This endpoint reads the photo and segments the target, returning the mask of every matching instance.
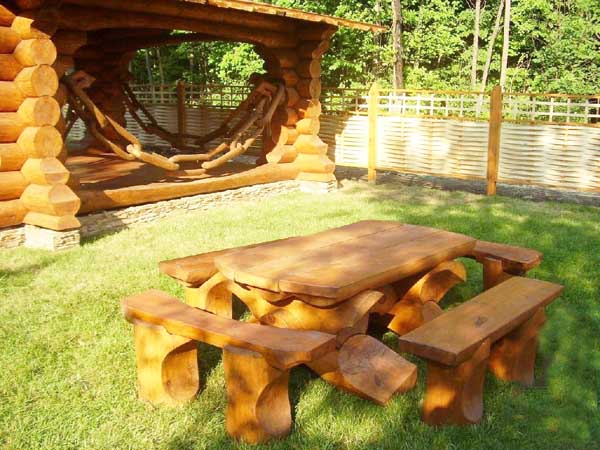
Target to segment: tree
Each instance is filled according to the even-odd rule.
[[[500,85],[503,89],[505,88],[507,72],[508,60],[508,55],[510,43],[510,31],[511,9],[511,0],[505,0],[504,23],[504,33],[502,55],[502,61],[500,77]]]
[[[475,0],[475,17],[474,21],[473,44],[473,50],[471,70],[471,88],[475,89],[477,82],[477,66],[478,62],[479,42],[480,27],[481,15],[481,0]]]
[[[403,37],[403,23],[402,6],[400,0],[392,0],[392,16],[393,22],[392,27],[393,49],[393,85],[394,89],[404,89],[404,60]]]
[[[493,54],[493,50],[497,36],[499,33],[504,4],[504,0],[500,0],[495,21],[493,31],[488,44],[485,66],[484,67],[482,76],[481,91],[485,91]]]

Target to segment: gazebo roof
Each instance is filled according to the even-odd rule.
[[[249,0],[182,0],[186,2],[216,7],[226,9],[230,9],[268,15],[272,15],[304,21],[327,24],[339,27],[344,27],[357,29],[365,31],[380,32],[387,30],[384,26],[362,22],[326,15],[303,11],[298,9],[287,8]]]

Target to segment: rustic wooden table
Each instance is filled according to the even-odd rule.
[[[330,383],[382,404],[396,392],[412,388],[416,379],[416,367],[375,339],[366,334],[369,315],[376,313],[383,316],[392,312],[399,328],[410,329],[421,324],[427,311],[422,306],[429,300],[437,301],[457,282],[464,280],[464,268],[452,260],[469,254],[477,240],[468,236],[427,227],[403,224],[395,221],[363,221],[308,236],[295,237],[228,251],[213,258],[218,273],[203,285],[204,295],[219,284],[242,300],[260,323],[291,329],[315,330],[338,335],[338,349],[319,361],[312,362],[308,365]],[[398,310],[399,300],[407,297],[419,297],[424,288],[430,298],[418,298],[418,303],[402,302]]]

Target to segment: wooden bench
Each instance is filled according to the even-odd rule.
[[[483,411],[483,387],[486,368],[503,380],[516,381],[531,385],[534,379],[534,367],[538,333],[545,320],[544,307],[556,298],[562,291],[562,286],[544,281],[519,277],[512,277],[448,312],[438,316],[416,329],[399,338],[400,349],[428,360],[427,379],[427,390],[423,408],[423,420],[432,425],[478,423]]]
[[[521,276],[526,274],[530,270],[538,266],[541,262],[543,257],[542,253],[532,249],[484,241],[478,241],[472,251],[467,256],[477,261],[483,265],[484,289],[488,289],[498,284],[512,276]]]
[[[223,349],[223,359],[227,390],[227,403],[226,424],[229,434],[250,443],[264,442],[274,437],[282,437],[289,433],[291,426],[291,412],[288,394],[289,370],[297,365],[319,359],[336,348],[335,335],[312,331],[289,330],[224,318],[187,305],[161,291],[153,290],[123,299],[122,307],[125,318],[134,324],[134,330],[139,394],[141,398],[152,403],[167,403],[176,404],[192,400],[200,389],[196,341],[204,342]]]

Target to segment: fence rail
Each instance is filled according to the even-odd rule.
[[[339,166],[367,167],[373,179],[377,170],[392,170],[449,177],[487,180],[493,194],[496,182],[528,184],[585,191],[600,191],[600,95],[535,94],[490,92],[413,90],[323,88],[322,99],[321,137],[329,144],[329,153]],[[196,134],[202,134],[217,127],[227,110],[236,107],[250,92],[250,86],[232,86],[187,84],[158,86],[134,85],[133,89],[137,96],[155,112],[160,123],[173,131],[178,130],[178,106],[185,109],[185,129]],[[146,144],[166,144],[140,131],[130,119],[131,129]],[[73,129],[72,136],[81,136],[81,125]]]

